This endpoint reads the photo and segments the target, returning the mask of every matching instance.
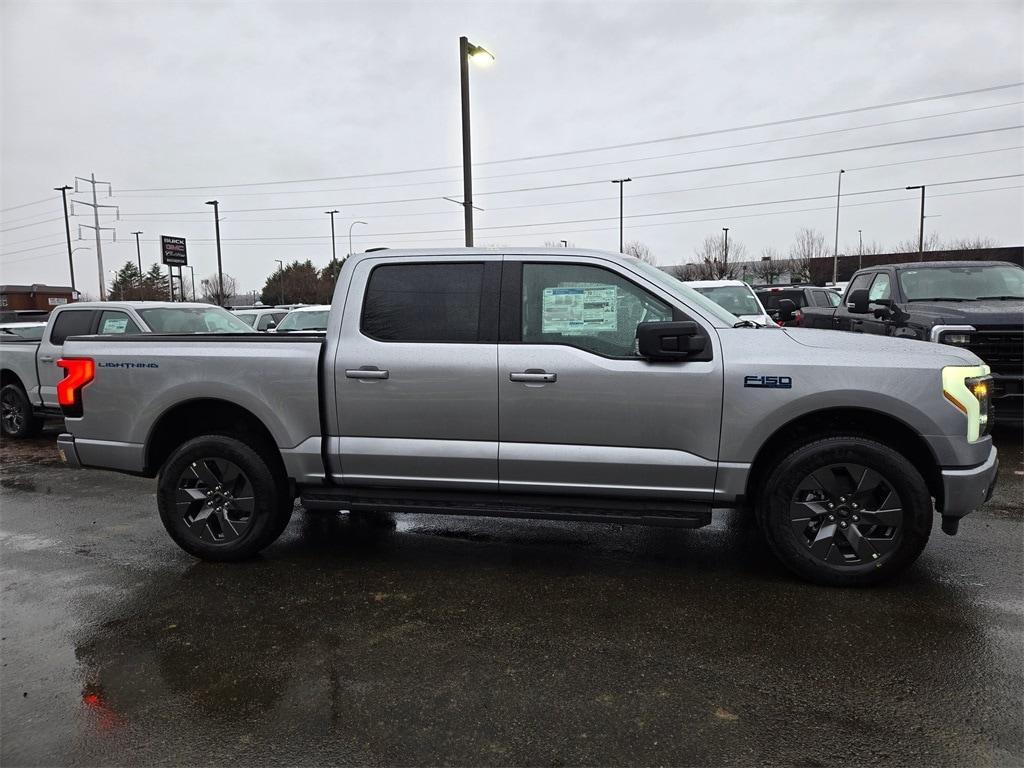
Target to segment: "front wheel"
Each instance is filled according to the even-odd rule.
[[[285,477],[277,477],[261,454],[239,440],[228,436],[213,435],[195,438],[185,443],[174,452],[162,468],[158,482],[158,507],[164,527],[175,542],[184,550],[201,559],[215,561],[233,561],[250,557],[272,543],[284,530],[293,511]]]
[[[877,442],[860,437],[834,437],[813,442],[788,454],[769,474],[758,504],[758,517],[769,546],[782,563],[797,574],[813,582],[835,586],[865,586],[891,578],[914,562],[926,545],[931,530],[933,511],[931,497],[921,474],[904,456]]]

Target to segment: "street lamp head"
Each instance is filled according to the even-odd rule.
[[[839,172],[839,174],[841,174],[845,173],[845,171],[844,169],[840,169]]]
[[[468,57],[477,61],[480,65],[487,66],[494,62],[495,56],[484,47],[468,43]]]
[[[338,214],[340,212],[337,210],[332,210],[328,211],[325,211],[325,214],[330,215],[334,214]]]
[[[622,179],[617,179],[611,180],[611,183],[621,184],[623,183],[630,182],[633,180],[630,178],[620,178]]]
[[[908,186],[904,189],[908,190],[911,190],[924,189],[924,185],[918,185],[916,186]]]
[[[212,200],[210,201],[206,201],[206,203],[204,204],[217,206],[220,202],[216,200]]]

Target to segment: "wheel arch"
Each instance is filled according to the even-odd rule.
[[[762,445],[755,456],[746,484],[746,499],[754,502],[761,494],[761,486],[775,466],[794,449],[815,439],[834,436],[864,437],[883,443],[907,458],[921,475],[940,509],[943,501],[943,484],[938,460],[928,443],[919,433],[905,422],[889,414],[870,409],[850,407],[835,407],[815,410],[795,417],[778,428]]]
[[[0,369],[0,388],[1,388],[10,384],[15,384],[21,387],[21,389],[27,393],[27,389],[21,379],[15,371],[11,369],[6,368],[4,369]]]
[[[273,471],[280,476],[285,476],[285,469],[280,450],[269,429],[257,416],[244,407],[232,402],[216,398],[196,398],[176,404],[162,413],[152,426],[146,440],[144,474],[151,477],[156,475],[173,452],[186,441],[204,435],[221,435],[235,438],[250,446],[265,458]]]

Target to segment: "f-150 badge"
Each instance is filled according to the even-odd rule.
[[[751,375],[744,377],[744,387],[757,388],[767,388],[792,389],[792,378],[788,376],[775,376]]]

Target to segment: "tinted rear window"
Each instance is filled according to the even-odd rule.
[[[68,310],[58,313],[53,325],[50,336],[50,342],[55,345],[62,345],[69,336],[86,335],[91,332],[95,312],[91,310]]]
[[[366,335],[379,340],[411,342],[476,342],[479,337],[480,315],[484,270],[484,263],[461,263],[457,264],[396,264],[376,267],[371,274],[364,303],[361,327]]]
[[[757,291],[757,295],[768,312],[779,309],[779,301],[783,299],[788,299],[794,302],[797,308],[801,308],[807,305],[804,289],[794,290]]]

